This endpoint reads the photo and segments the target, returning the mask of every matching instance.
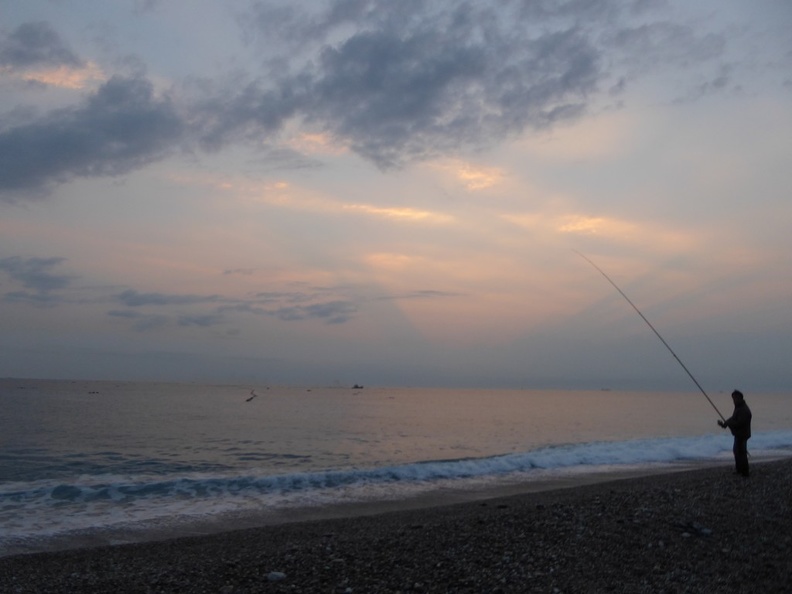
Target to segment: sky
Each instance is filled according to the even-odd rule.
[[[225,382],[262,384],[698,390],[683,369],[626,301],[581,254],[592,260],[627,294],[707,391],[785,391],[792,386],[792,38],[792,5],[786,0],[511,0],[475,1],[296,0],[0,0],[0,377]]]

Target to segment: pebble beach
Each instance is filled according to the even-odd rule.
[[[731,466],[719,466],[448,505],[344,518],[299,522],[163,541],[22,555],[0,558],[0,591],[12,593],[114,592],[165,593],[169,592],[235,594],[260,592],[349,593],[434,592],[438,593],[597,592],[789,592],[792,585],[792,458],[753,464],[750,479],[732,474]]]

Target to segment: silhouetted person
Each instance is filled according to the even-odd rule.
[[[734,403],[734,411],[731,417],[725,421],[718,420],[718,424],[723,428],[729,428],[734,438],[733,450],[736,467],[736,472],[746,477],[749,477],[749,470],[747,446],[747,442],[751,435],[751,424],[752,414],[746,402],[742,393],[738,390],[734,390],[731,395]]]

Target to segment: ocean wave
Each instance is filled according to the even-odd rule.
[[[731,442],[719,436],[706,435],[697,437],[644,439],[615,442],[599,442],[549,446],[530,451],[482,458],[467,458],[418,462],[385,467],[336,469],[271,475],[191,473],[168,477],[158,476],[81,475],[70,482],[46,480],[0,485],[0,501],[4,504],[33,500],[72,501],[82,503],[103,500],[122,502],[144,498],[172,497],[189,498],[204,498],[240,494],[285,493],[371,483],[425,482],[441,479],[469,478],[561,468],[630,465],[658,463],[715,458],[731,451]],[[757,435],[749,442],[752,450],[783,450],[792,448],[792,431],[778,431]]]
[[[470,481],[480,484],[512,477],[523,481],[547,477],[548,472],[594,473],[601,469],[625,466],[646,466],[683,461],[728,459],[731,455],[731,440],[722,435],[695,436],[548,446],[529,451],[489,457],[426,461],[384,467],[332,469],[271,475],[255,473],[195,473],[172,476],[146,475],[82,475],[71,480],[44,480],[0,484],[0,535],[0,544],[16,539],[125,524],[172,521],[179,518],[206,517],[230,512],[261,511],[300,505],[305,506],[378,498],[401,498],[441,484],[445,487]],[[792,430],[756,434],[750,443],[753,452],[789,454],[792,449]]]

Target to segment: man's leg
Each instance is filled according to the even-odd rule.
[[[736,469],[738,473],[744,476],[749,476],[749,469],[747,449],[747,439],[743,439],[735,437],[734,442],[734,454],[736,465]]]

